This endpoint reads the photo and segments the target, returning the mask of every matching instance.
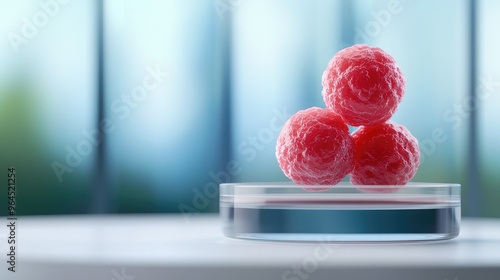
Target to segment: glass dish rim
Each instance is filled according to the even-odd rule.
[[[219,187],[222,188],[264,188],[273,188],[280,189],[284,188],[289,189],[322,189],[329,188],[358,189],[362,189],[366,188],[371,189],[384,189],[393,187],[411,189],[424,189],[447,188],[460,188],[462,184],[456,183],[444,183],[422,182],[409,182],[404,185],[358,185],[352,184],[348,182],[341,182],[335,185],[304,185],[296,184],[292,182],[235,182],[233,183],[221,183]]]

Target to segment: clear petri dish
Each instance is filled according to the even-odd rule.
[[[303,186],[290,183],[228,183],[220,185],[220,214],[224,236],[236,238],[266,240],[295,241],[350,242],[392,242],[440,240],[453,238],[459,235],[461,214],[460,184],[443,183],[412,183],[401,186],[366,186],[343,183],[333,186]],[[391,193],[386,191],[397,189]]]

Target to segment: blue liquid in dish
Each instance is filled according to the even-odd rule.
[[[237,207],[233,205],[221,203],[220,213],[223,223],[223,231],[226,236],[240,238],[269,240],[308,241],[345,241],[359,242],[382,241],[414,241],[447,239],[455,237],[459,234],[460,216],[460,207],[447,205],[424,205],[404,204],[385,208],[379,206],[371,207],[367,204],[355,210],[351,207],[320,208],[306,208],[289,204],[285,207]]]

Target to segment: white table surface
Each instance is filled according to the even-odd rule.
[[[500,280],[500,220],[488,219],[463,219],[461,233],[458,238],[446,241],[406,244],[335,244],[268,242],[231,239],[221,235],[219,221],[217,215],[200,215],[191,217],[187,223],[180,215],[113,215],[109,216],[64,216],[20,217],[17,223],[17,241],[18,245],[16,273],[7,271],[6,254],[7,221],[5,217],[0,232],[0,280],[21,279],[144,280],[149,279],[333,279],[434,279],[438,280],[491,279]]]

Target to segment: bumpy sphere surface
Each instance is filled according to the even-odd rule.
[[[322,93],[326,106],[342,117],[347,124],[354,126],[379,124],[389,120],[396,110],[403,97],[405,89],[405,81],[402,72],[391,56],[379,48],[359,44],[339,51],[330,61],[322,77],[323,89]]]
[[[403,185],[410,181],[416,174],[420,161],[420,154],[417,140],[404,126],[390,122],[371,126],[362,126],[352,134],[355,148],[355,157],[354,168],[351,174],[351,183],[362,185],[392,185],[392,188],[371,189],[367,191],[388,191],[397,190],[399,185]]]
[[[354,154],[352,137],[349,133],[347,125],[342,121],[341,117],[334,113],[330,110],[313,107],[296,113],[285,123],[278,137],[276,149],[276,154],[279,164],[285,175],[297,184],[310,185],[334,185],[340,182],[353,168],[353,160]]]

